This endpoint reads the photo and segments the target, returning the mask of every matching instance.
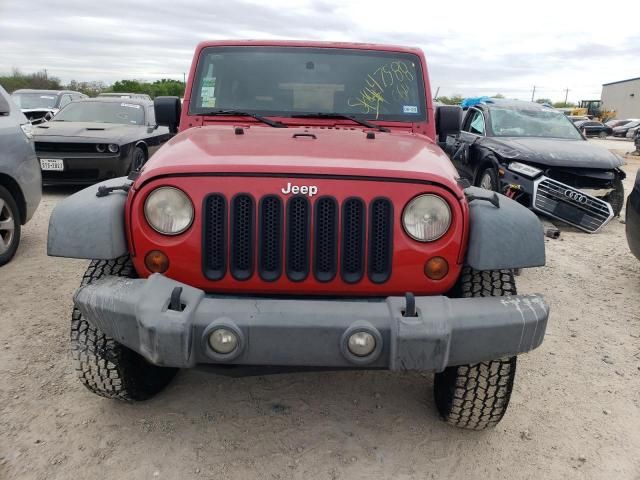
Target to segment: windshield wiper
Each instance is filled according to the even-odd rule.
[[[253,113],[246,112],[235,110],[214,110],[206,112],[197,114],[203,116],[221,116],[225,115],[242,116],[247,116],[255,119],[266,124],[276,128],[289,128],[281,122],[272,120],[263,116]]]
[[[319,113],[297,114],[291,115],[292,118],[324,118],[343,119],[347,119],[352,121],[358,124],[369,128],[373,128],[378,130],[382,132],[387,132],[391,131],[388,128],[380,126],[359,118],[350,115],[337,113],[329,113],[317,112]]]

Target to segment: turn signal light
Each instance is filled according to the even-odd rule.
[[[424,272],[427,277],[433,280],[440,280],[446,276],[448,272],[449,268],[448,263],[443,257],[433,257],[425,263]]]
[[[169,260],[165,253],[158,250],[154,250],[147,253],[145,257],[145,265],[148,270],[153,273],[163,273],[167,271],[169,266]]]

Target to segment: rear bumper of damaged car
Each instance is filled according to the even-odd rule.
[[[523,296],[451,299],[443,296],[415,297],[416,316],[405,316],[407,298],[390,296],[385,299],[331,300],[207,296],[203,291],[156,274],[145,280],[111,277],[83,287],[76,292],[75,303],[86,319],[115,340],[137,352],[154,365],[188,368],[204,364],[216,364],[441,371],[448,366],[474,363],[526,352],[539,346],[543,340],[550,308],[539,295]],[[213,350],[209,341],[211,334],[221,328],[236,335],[237,347],[231,352],[222,354]],[[349,347],[349,337],[360,332],[369,333],[375,340],[371,354],[356,356]]]

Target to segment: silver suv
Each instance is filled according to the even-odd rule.
[[[41,171],[34,149],[31,130],[32,126],[27,119],[13,103],[5,90],[0,85],[0,266],[10,261],[15,254],[20,240],[21,226],[31,219],[40,201],[42,193]]]

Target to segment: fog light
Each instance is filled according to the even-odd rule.
[[[424,269],[425,275],[431,279],[435,280],[439,280],[443,278],[447,275],[448,271],[448,264],[445,258],[439,257],[433,257],[426,262]]]
[[[208,341],[211,348],[218,354],[228,354],[234,351],[238,345],[238,337],[232,330],[224,328],[218,328],[209,335]]]
[[[169,266],[169,260],[167,256],[162,252],[158,250],[154,250],[147,253],[145,257],[145,265],[148,270],[152,273],[163,273],[167,271]]]
[[[355,333],[350,336],[348,340],[348,348],[351,353],[356,356],[360,357],[364,357],[372,353],[376,346],[376,341],[373,335],[369,333],[364,331],[360,331]]]

